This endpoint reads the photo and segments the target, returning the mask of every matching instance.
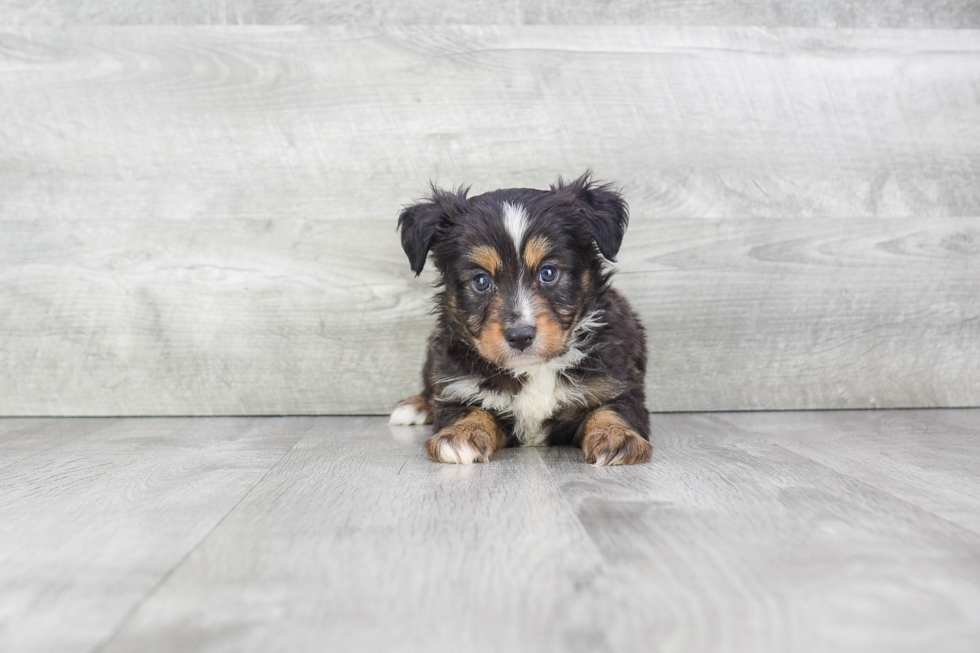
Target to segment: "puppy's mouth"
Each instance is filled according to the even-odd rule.
[[[549,355],[543,354],[532,349],[528,349],[523,351],[512,350],[508,354],[507,358],[501,362],[502,367],[515,371],[519,371],[525,368],[542,364],[559,355],[562,352],[556,352]]]

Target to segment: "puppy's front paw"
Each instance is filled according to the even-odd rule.
[[[484,411],[476,410],[468,416],[441,430],[426,441],[426,452],[429,458],[437,462],[463,464],[471,464],[475,462],[488,462],[492,453],[504,445],[504,435],[494,418]]]
[[[652,457],[652,445],[632,429],[611,409],[600,409],[590,417],[586,424],[582,442],[582,448],[586,462],[598,466],[635,464],[649,461]]]
[[[391,413],[389,425],[418,425],[431,424],[433,421],[433,416],[434,412],[427,398],[421,395],[417,395],[408,398],[400,402]]]

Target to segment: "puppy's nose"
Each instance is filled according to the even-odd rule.
[[[536,335],[536,328],[533,326],[522,326],[505,329],[505,337],[510,346],[521,351],[523,351],[531,345]]]

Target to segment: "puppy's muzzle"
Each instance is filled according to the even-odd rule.
[[[536,335],[536,328],[533,326],[519,326],[506,329],[505,334],[505,338],[511,347],[520,351],[527,349],[533,342]]]

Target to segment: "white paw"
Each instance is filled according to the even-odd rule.
[[[428,412],[424,409],[417,409],[411,404],[406,403],[398,406],[392,411],[388,425],[424,425],[430,421]]]
[[[468,442],[464,441],[454,443],[448,439],[444,439],[439,442],[437,453],[438,455],[438,462],[469,465],[475,462],[486,462],[487,458]]]
[[[467,424],[464,420],[442,430],[428,439],[425,444],[426,452],[429,458],[437,462],[467,465],[479,462],[488,462],[495,449],[495,435],[471,424]]]

